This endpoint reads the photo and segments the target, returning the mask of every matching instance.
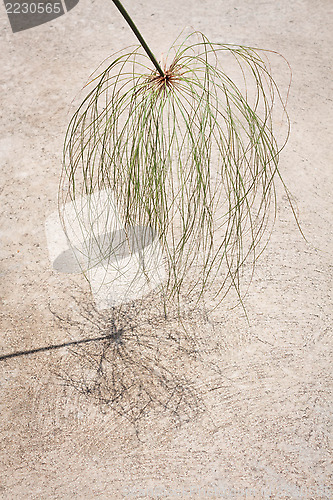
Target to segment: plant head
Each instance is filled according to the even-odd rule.
[[[232,286],[241,298],[241,273],[248,261],[253,265],[267,242],[275,212],[275,179],[281,177],[278,169],[279,155],[288,137],[289,127],[284,101],[272,76],[264,51],[247,47],[211,43],[202,33],[193,33],[182,42],[173,44],[164,65],[151,69],[151,57],[140,47],[116,54],[106,68],[91,80],[88,93],[71,120],[65,140],[63,173],[60,191],[60,201],[76,204],[78,199],[88,200],[94,192],[110,193],[110,204],[114,204],[122,222],[125,244],[133,250],[133,227],[146,228],[158,243],[166,270],[162,291],[166,301],[190,294],[198,300],[206,291],[221,300]],[[98,246],[100,259],[109,261],[115,250],[113,245],[103,245],[100,240],[101,229],[96,221],[79,221]],[[284,114],[286,127],[284,140],[279,144],[274,131],[273,108]],[[154,251],[141,255],[143,274],[154,265]],[[80,220],[81,204],[77,204],[77,213]],[[146,238],[144,229],[136,238]]]

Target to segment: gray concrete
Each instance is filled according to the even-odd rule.
[[[291,122],[291,137],[281,156],[280,170],[297,204],[300,222],[307,242],[300,235],[282,188],[278,189],[278,209],[276,225],[266,253],[262,256],[246,299],[247,321],[241,306],[231,310],[231,299],[227,299],[208,319],[195,310],[186,320],[193,337],[185,336],[174,319],[164,323],[157,304],[117,320],[124,329],[133,324],[142,344],[128,331],[116,341],[126,355],[113,354],[107,369],[98,365],[106,354],[99,343],[2,360],[0,365],[1,439],[0,497],[6,499],[66,499],[179,498],[332,499],[331,436],[332,381],[332,184],[332,0],[253,0],[249,1],[175,0],[124,1],[157,55],[163,54],[185,26],[203,31],[212,41],[242,44],[281,52],[294,72],[287,106]],[[12,34],[4,7],[0,7],[1,110],[0,135],[1,205],[0,257],[1,261],[1,325],[0,348],[2,354],[93,337],[113,328],[108,314],[94,311],[88,285],[82,276],[60,274],[50,268],[44,229],[45,218],[56,210],[63,138],[73,108],[70,104],[91,73],[104,58],[135,41],[111,2],[82,0],[69,14],[35,28]],[[110,410],[108,380],[115,373],[119,401]],[[75,381],[91,390],[82,396],[73,385]],[[171,341],[169,334],[180,338],[182,351]]]

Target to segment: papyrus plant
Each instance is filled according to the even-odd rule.
[[[252,48],[211,42],[202,33],[195,33],[172,45],[164,63],[158,63],[119,1],[114,1],[127,20],[140,41],[140,46],[116,54],[104,70],[91,78],[88,93],[74,115],[68,128],[64,149],[64,163],[60,194],[61,203],[71,202],[99,191],[110,193],[110,204],[114,204],[123,225],[123,240],[101,237],[95,221],[90,221],[88,231],[101,259],[117,258],[126,247],[129,254],[136,252],[145,246],[147,238],[158,242],[162,252],[166,275],[161,287],[165,301],[192,293],[198,300],[206,290],[221,300],[231,286],[241,295],[240,280],[242,270],[247,263],[254,264],[267,241],[275,214],[276,199],[275,182],[279,178],[285,188],[278,168],[279,154],[287,139],[289,128],[284,101],[270,71],[266,52]],[[280,125],[284,119],[285,132],[280,143],[274,130],[275,116]],[[142,260],[142,273],[150,267],[149,256]]]

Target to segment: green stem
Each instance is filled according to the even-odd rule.
[[[112,0],[115,5],[121,13],[138,39],[140,43],[150,59],[161,76],[164,77],[164,73],[153,54],[150,50],[144,39],[129,15],[119,0]]]

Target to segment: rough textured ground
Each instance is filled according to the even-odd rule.
[[[0,138],[1,198],[0,256],[1,260],[1,331],[0,346],[2,354],[106,334],[115,325],[125,333],[118,346],[94,343],[0,361],[0,387],[1,393],[0,498],[8,499],[236,498],[332,499],[331,371],[332,335],[332,123],[332,0],[281,0],[223,1],[203,0],[125,2],[157,55],[165,52],[184,26],[199,29],[214,41],[242,44],[276,50],[284,55],[293,69],[293,79],[288,105],[291,122],[291,137],[281,159],[281,171],[298,204],[299,217],[307,242],[300,236],[282,189],[279,193],[278,218],[269,248],[260,260],[246,302],[249,324],[241,308],[231,309],[229,300],[207,318],[198,310],[188,317],[189,335],[185,336],[173,320],[164,323],[154,302],[117,318],[94,311],[87,285],[81,277],[58,274],[50,268],[44,231],[44,219],[56,209],[63,137],[68,122],[71,101],[91,73],[106,56],[135,41],[110,1],[82,0],[69,14],[45,25],[12,35],[3,5],[0,9],[1,107]],[[117,399],[110,410],[110,397]]]

